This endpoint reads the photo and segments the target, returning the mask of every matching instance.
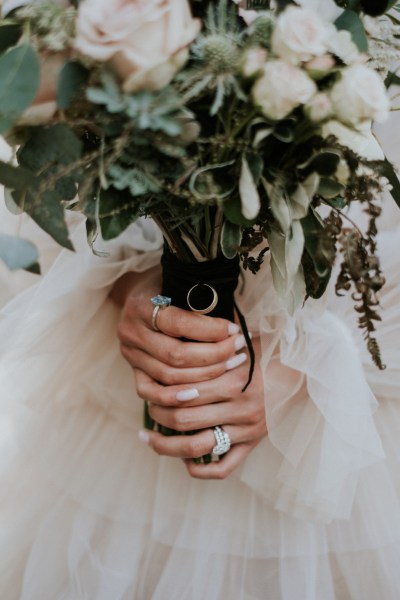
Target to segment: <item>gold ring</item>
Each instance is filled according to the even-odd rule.
[[[197,284],[192,287],[189,291],[187,295],[187,303],[190,309],[194,312],[201,314],[207,314],[211,312],[216,306],[218,302],[218,295],[215,289],[211,285],[203,283],[205,284]],[[209,306],[203,309],[197,309],[192,306],[190,302],[190,296],[194,289],[201,286],[206,286],[211,290],[213,294],[213,298]]]

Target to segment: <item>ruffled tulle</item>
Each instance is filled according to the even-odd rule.
[[[310,303],[292,319],[282,312],[266,269],[256,277],[246,276],[245,291],[239,300],[254,333],[261,336],[269,435],[249,456],[244,465],[224,482],[190,480],[179,460],[158,457],[136,440],[142,419],[142,403],[135,395],[132,371],[120,355],[116,332],[119,311],[107,297],[113,281],[127,270],[145,270],[159,263],[160,238],[146,221],[132,227],[120,243],[108,245],[109,258],[93,258],[79,225],[73,238],[81,259],[63,250],[41,282],[5,306],[0,323],[2,436],[0,462],[1,547],[8,550],[1,557],[0,596],[9,600],[102,599],[124,600],[207,599],[346,600],[400,597],[398,563],[400,556],[399,451],[400,417],[397,393],[400,381],[398,361],[399,296],[395,258],[400,232],[383,233],[381,243],[389,286],[383,301],[384,321],[379,339],[388,367],[384,374],[371,367],[356,329],[350,303],[328,296],[324,305]]]

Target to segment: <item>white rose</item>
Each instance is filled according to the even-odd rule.
[[[157,90],[167,85],[187,58],[187,47],[196,37],[200,29],[200,20],[192,18],[187,0],[84,0],[80,3],[77,21],[76,49],[81,53],[97,61],[107,61],[123,82],[124,91],[129,92],[141,89]]]
[[[327,47],[329,51],[347,65],[362,62],[365,60],[364,55],[360,54],[359,50],[353,41],[351,34],[348,30],[338,30],[333,24],[328,27]]]
[[[305,8],[307,8],[319,14],[324,14],[324,20],[330,22],[334,22],[340,15],[344,10],[338,6],[334,0],[297,0],[297,4]]]
[[[262,69],[266,62],[268,54],[264,48],[254,47],[247,50],[244,55],[242,65],[242,72],[245,77],[252,77],[256,75]]]
[[[253,100],[261,109],[266,116],[274,120],[284,119],[293,109],[302,104],[306,104],[317,91],[316,85],[304,71],[282,60],[276,59],[268,62],[264,67],[262,76],[255,83],[252,90]]]
[[[306,114],[311,121],[317,123],[326,120],[332,113],[332,103],[328,95],[322,92],[316,94],[312,97],[310,101],[304,108]]]
[[[337,64],[333,57],[329,54],[324,54],[326,55],[316,57],[307,62],[304,67],[312,78],[316,80],[320,79],[326,76],[333,68]]]
[[[295,65],[308,60],[314,57],[323,55],[326,51],[326,46],[327,24],[313,11],[293,6],[289,6],[277,19],[276,26],[272,35],[272,49],[273,53],[282,58]]]
[[[363,121],[374,120],[378,122],[382,122],[389,116],[389,102],[384,85],[378,74],[376,72],[364,65],[353,65],[342,70],[342,74],[341,78],[332,88],[330,94],[336,118],[344,123],[355,125]]]

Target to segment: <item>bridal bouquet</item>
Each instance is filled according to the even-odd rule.
[[[0,182],[7,187],[6,202],[11,211],[25,211],[62,246],[72,249],[65,220],[65,210],[79,211],[86,216],[88,240],[94,248],[97,235],[106,240],[116,237],[140,216],[151,215],[165,236],[163,294],[173,290],[174,302],[186,306],[212,305],[213,313],[231,316],[240,260],[244,268],[257,272],[267,252],[275,286],[284,306],[292,313],[307,297],[320,298],[326,288],[336,259],[340,264],[336,292],[351,291],[373,360],[382,367],[373,331],[378,316],[376,295],[384,282],[376,252],[376,220],[381,210],[379,193],[387,186],[399,204],[400,186],[394,171],[370,132],[371,121],[385,121],[390,107],[385,85],[399,80],[387,66],[399,57],[400,28],[393,2],[325,0],[321,17],[310,0],[280,1],[272,9],[263,1],[141,0],[10,0],[3,2],[3,17],[0,23],[0,132],[15,149],[13,161],[0,163]],[[12,267],[38,269],[36,251],[27,241],[0,237],[0,256]],[[368,218],[365,231],[347,214],[353,202],[361,204]],[[189,298],[188,290],[202,282],[203,296]],[[204,296],[210,288],[216,292],[211,303]]]

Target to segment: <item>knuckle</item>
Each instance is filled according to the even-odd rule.
[[[204,446],[203,442],[195,436],[188,436],[188,440],[187,440],[185,449],[187,457],[192,458],[196,458],[201,456],[205,453]]]
[[[231,472],[229,468],[228,468],[221,462],[216,470],[214,476],[215,479],[219,480],[223,480],[227,478],[230,473]]]
[[[169,349],[167,353],[167,357],[168,363],[176,367],[180,367],[184,366],[185,362],[185,353],[183,349],[179,346],[175,346],[170,349]]]
[[[160,374],[160,381],[166,385],[169,386],[175,385],[175,384],[179,383],[178,378],[178,376],[174,368],[171,368],[165,367]]]
[[[192,428],[192,422],[191,413],[185,409],[178,409],[172,411],[171,419],[173,428],[179,431],[186,431]]]
[[[249,412],[249,420],[252,425],[258,425],[264,423],[265,423],[265,413],[264,406],[257,404]]]

